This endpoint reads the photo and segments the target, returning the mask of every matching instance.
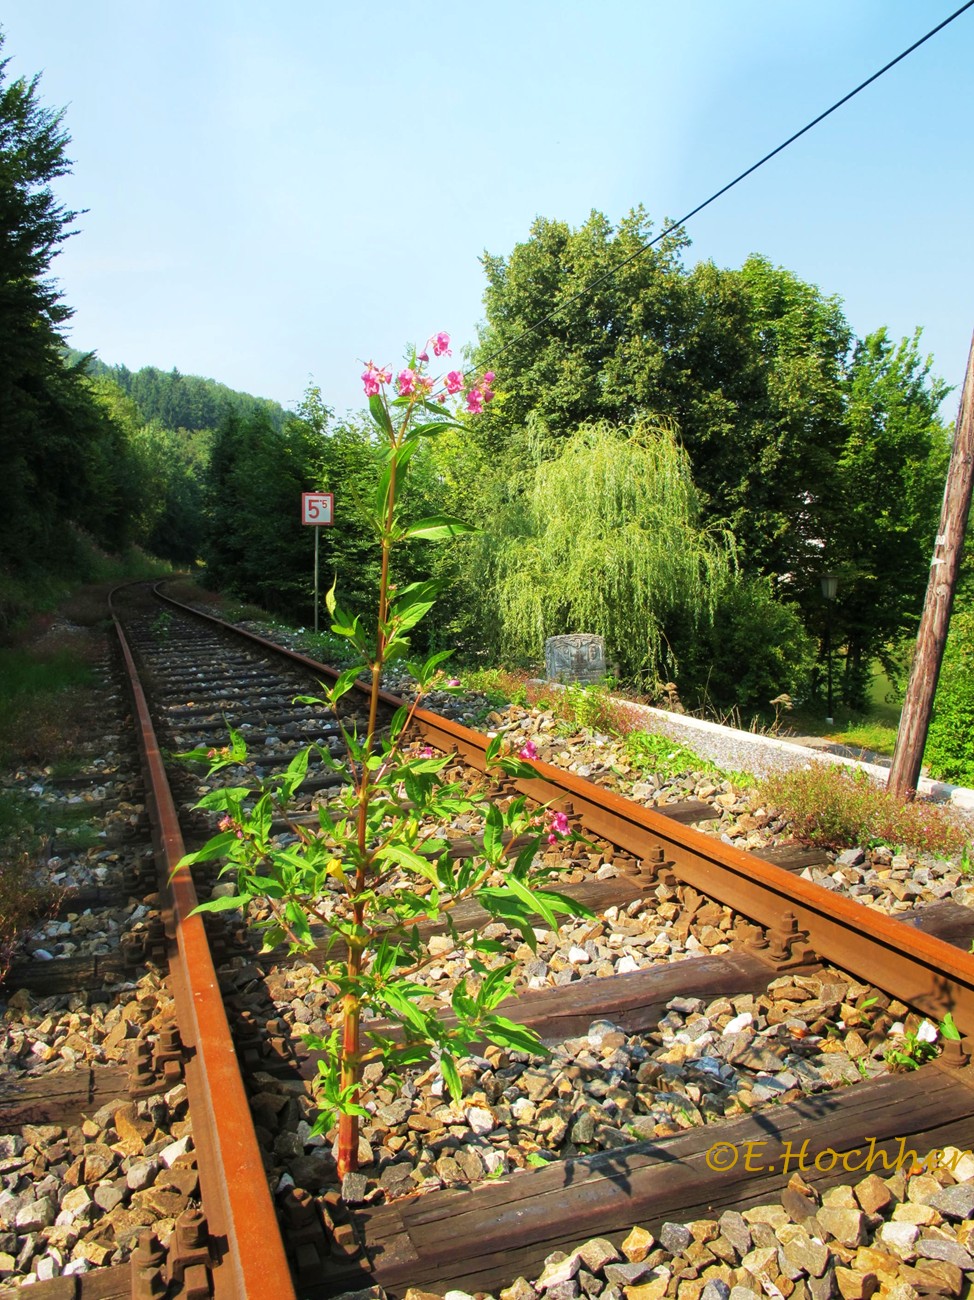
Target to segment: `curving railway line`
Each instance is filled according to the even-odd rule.
[[[158,903],[157,921],[140,938],[140,955],[165,963],[175,1019],[135,1048],[129,1090],[143,1097],[184,1085],[192,1128],[192,1196],[164,1231],[143,1230],[125,1265],[35,1282],[40,1297],[331,1297],[375,1285],[398,1297],[411,1288],[494,1292],[542,1272],[555,1251],[567,1252],[586,1239],[620,1240],[635,1223],[651,1231],[793,1196],[796,1171],[809,1191],[851,1182],[851,1157],[864,1144],[891,1169],[899,1150],[974,1147],[974,1082],[966,1053],[974,1036],[974,916],[955,902],[933,905],[897,921],[800,877],[801,853],[747,854],[687,824],[700,808],[648,809],[541,761],[537,779],[506,782],[496,797],[518,793],[563,811],[597,849],[587,857],[575,847],[565,879],[608,929],[659,899],[688,933],[699,917],[722,931],[716,953],[543,987],[521,984],[509,1013],[553,1044],[584,1037],[595,1021],[621,1037],[655,1032],[674,1013],[716,999],[764,995],[770,987],[807,998],[843,973],[854,1013],[901,1006],[937,1023],[950,1016],[960,1032],[933,1063],[909,1074],[878,1074],[836,1091],[791,1092],[776,1105],[717,1122],[654,1132],[595,1151],[578,1139],[566,1159],[536,1158],[476,1178],[402,1195],[424,1180],[339,1186],[326,1148],[300,1140],[307,1135],[307,1085],[316,1063],[297,1039],[287,1008],[308,985],[307,970],[281,953],[260,955],[238,921],[190,914],[215,885],[212,873],[173,868],[210,831],[193,805],[198,783],[183,765],[167,773],[166,751],[225,743],[228,723],[247,734],[251,760],[269,769],[312,740],[332,745],[333,724],[294,697],[333,673],[326,667],[142,587],[115,592],[113,614],[130,692],[158,878],[143,887]],[[422,709],[416,715],[417,740],[454,757],[456,771],[474,782],[485,772],[486,737]],[[493,1082],[471,1081],[477,1114],[504,1109],[504,1065],[488,1054],[479,1065]],[[427,1129],[444,1135],[439,1151],[461,1163],[464,1140],[434,1108],[422,1113]],[[304,790],[309,800],[326,797],[335,775],[311,768]],[[397,1129],[382,1149],[404,1154],[417,1135]],[[715,1143],[736,1156],[732,1175],[715,1162]],[[78,1109],[102,1095],[93,1071]],[[475,905],[466,905],[462,926],[485,924]],[[302,1023],[321,1011],[308,994]],[[18,1115],[0,1090],[0,1114]],[[800,1153],[792,1162],[771,1157],[784,1150]]]

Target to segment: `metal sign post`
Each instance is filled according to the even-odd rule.
[[[301,516],[303,525],[313,526],[315,530],[314,563],[314,630],[317,635],[319,629],[319,534],[321,526],[329,526],[333,525],[334,493],[306,492],[302,494]]]

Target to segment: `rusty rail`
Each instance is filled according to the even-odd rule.
[[[540,779],[514,781],[518,791],[542,803],[569,804],[586,829],[648,865],[649,870],[665,864],[680,881],[731,908],[767,930],[781,935],[788,929],[820,957],[875,985],[939,1021],[950,1011],[962,1035],[974,1040],[974,956],[953,946],[724,843],[544,762],[534,761]],[[426,741],[445,751],[452,751],[472,767],[484,771],[487,737],[420,708],[414,718]],[[159,592],[155,593],[173,606],[235,633],[324,677],[336,678],[335,670],[248,631],[244,631]],[[383,692],[384,701],[394,708],[402,703],[397,697]]]
[[[186,1074],[204,1210],[207,1217],[211,1249],[218,1255],[218,1266],[213,1271],[214,1295],[220,1300],[295,1300],[295,1292],[212,959],[201,916],[192,914],[198,900],[188,870],[174,871],[185,850],[162,759],[136,666],[120,623],[112,610],[133,702],[160,873],[166,878],[171,911],[167,924],[171,959],[170,963],[180,1031],[186,1056]]]

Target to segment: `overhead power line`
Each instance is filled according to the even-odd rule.
[[[894,58],[748,168],[677,220],[670,223],[659,234],[590,282],[558,306],[496,350],[488,360],[488,364],[524,338],[535,332],[565,309],[617,274],[622,269],[642,255],[771,160],[881,77],[973,6],[974,0],[967,0],[964,4]]]

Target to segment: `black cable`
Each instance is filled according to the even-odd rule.
[[[680,218],[666,226],[658,235],[585,286],[546,315],[498,348],[488,359],[485,365],[489,365],[506,350],[550,321],[560,312],[615,275],[624,267],[639,257],[781,152],[887,72],[974,5],[974,0],[967,0],[962,6],[872,75],[735,178]]]

